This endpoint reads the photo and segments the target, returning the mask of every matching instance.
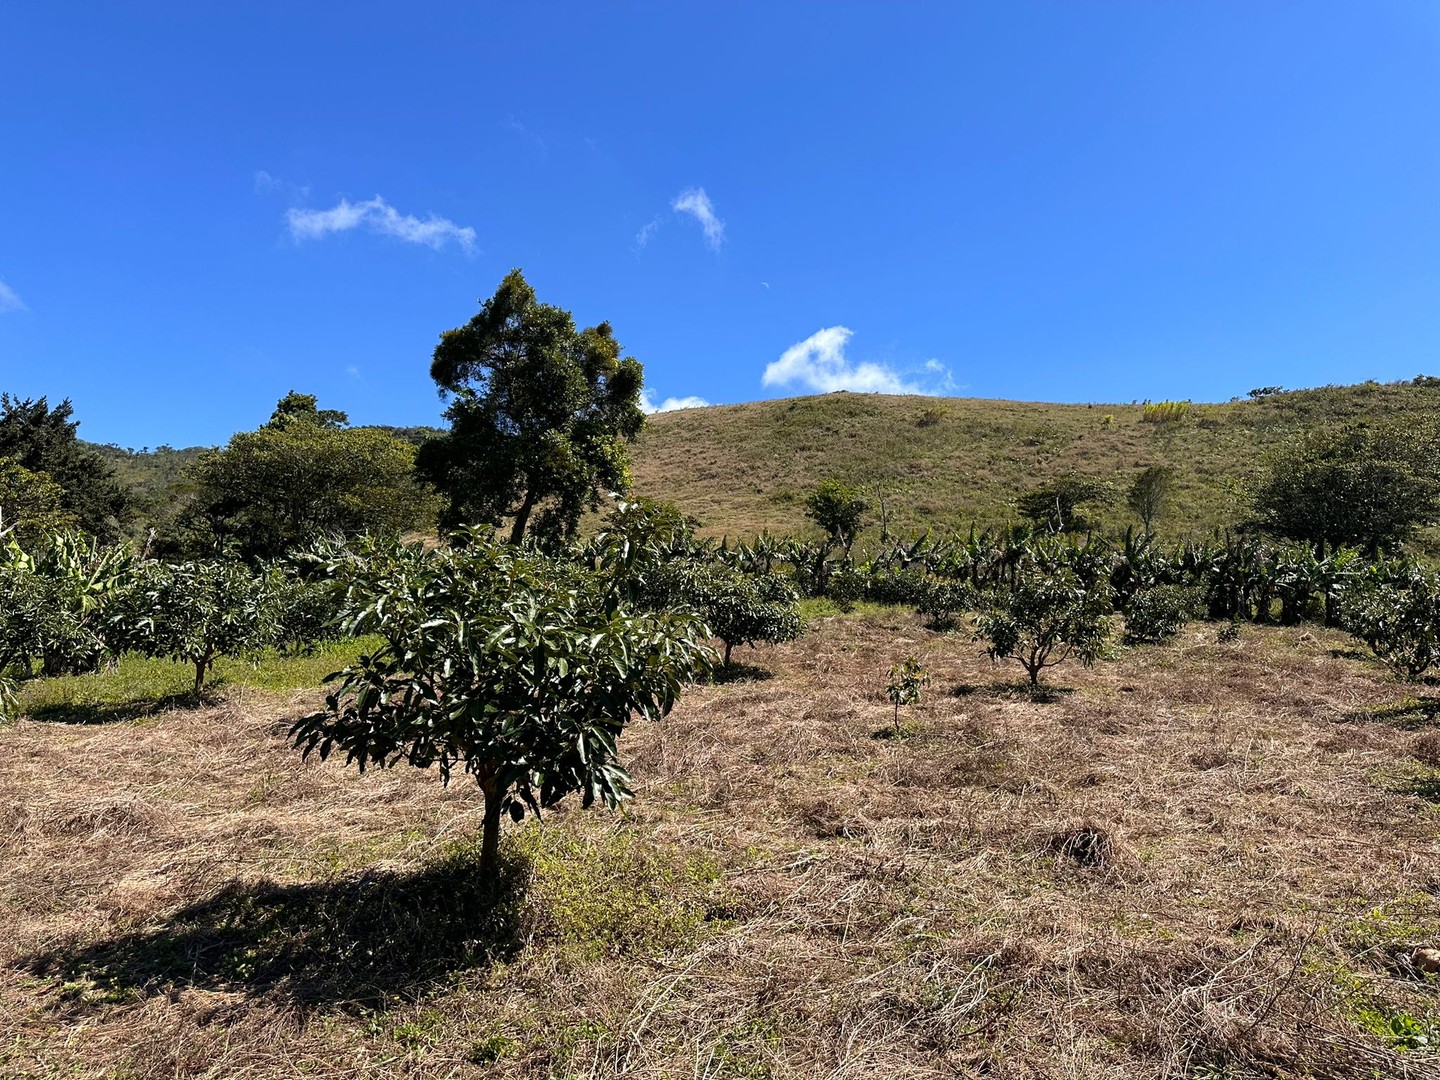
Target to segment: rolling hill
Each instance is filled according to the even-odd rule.
[[[1181,419],[1147,423],[1145,404],[1055,404],[977,399],[888,396],[845,393],[679,411],[652,416],[635,448],[633,472],[637,492],[674,502],[701,522],[703,532],[735,536],[765,530],[782,533],[805,528],[803,497],[830,476],[883,493],[893,510],[893,527],[901,532],[1013,521],[1016,496],[1068,471],[1113,481],[1115,499],[1099,516],[1108,526],[1128,523],[1122,493],[1136,471],[1160,463],[1176,470],[1171,509],[1160,526],[1169,534],[1209,531],[1236,523],[1245,515],[1243,484],[1265,452],[1310,425],[1344,421],[1432,420],[1440,416],[1440,381],[1422,377],[1412,382],[1333,387],[1269,394],[1257,399],[1187,406]]]

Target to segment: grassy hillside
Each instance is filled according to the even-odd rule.
[[[1172,507],[1162,526],[1168,533],[1207,531],[1234,523],[1244,514],[1242,484],[1262,453],[1305,426],[1333,421],[1440,415],[1440,384],[1375,383],[1290,392],[1254,400],[1190,405],[1183,420],[1147,423],[1143,404],[1052,404],[973,399],[884,396],[847,393],[681,411],[652,416],[636,447],[634,473],[638,492],[674,502],[700,520],[706,533],[790,532],[804,527],[803,498],[824,478],[835,477],[886,492],[895,506],[895,527],[903,531],[1013,521],[1016,495],[1069,470],[1115,481],[1115,503],[1100,517],[1113,526],[1126,523],[1123,490],[1135,473],[1152,463],[1172,466],[1177,474]]]
[[[1173,502],[1161,530],[1173,534],[1220,529],[1244,515],[1242,485],[1262,453],[1305,426],[1343,420],[1440,417],[1440,383],[1365,384],[1298,391],[1221,404],[1191,404],[1182,420],[1146,423],[1143,404],[1055,404],[975,399],[838,394],[680,411],[651,417],[632,454],[637,492],[676,503],[701,521],[707,535],[789,532],[805,528],[803,498],[823,479],[834,476],[885,493],[895,512],[894,527],[901,532],[1001,523],[1014,519],[1013,502],[1020,493],[1069,470],[1113,480],[1117,495],[1100,519],[1112,527],[1128,523],[1122,491],[1136,472],[1151,464],[1167,464],[1177,471]],[[149,509],[171,505],[185,467],[203,448],[140,453],[101,446],[123,481],[137,488]],[[387,429],[414,442],[437,429]]]

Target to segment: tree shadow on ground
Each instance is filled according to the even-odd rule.
[[[1440,776],[1416,777],[1405,782],[1395,789],[1397,794],[1414,796],[1434,804],[1440,805]]]
[[[1377,722],[1391,724],[1404,730],[1413,730],[1440,725],[1440,696],[1407,697],[1399,701],[1376,707],[1351,711],[1340,718],[1343,722]]]
[[[193,708],[205,705],[213,700],[212,692],[219,684],[214,684],[198,697],[192,691],[121,702],[100,703],[92,702],[57,702],[26,709],[23,714],[36,722],[81,725],[102,725],[131,722],[177,708]]]
[[[711,681],[716,684],[725,684],[737,682],[754,682],[767,681],[774,678],[774,673],[758,665],[739,662],[734,662],[729,665],[717,668],[711,677]]]
[[[61,946],[21,961],[35,975],[59,979],[68,1005],[166,995],[192,988],[285,997],[301,1009],[332,1004],[355,1010],[419,997],[435,982],[453,971],[484,966],[512,957],[521,947],[520,924],[527,869],[516,862],[504,866],[499,886],[487,884],[479,875],[478,854],[464,851],[414,872],[370,871],[338,881],[288,885],[266,882],[229,884],[214,895],[174,913],[164,925],[73,948]]]
[[[1075,689],[1071,687],[1057,687],[1043,684],[1035,688],[1026,682],[1015,682],[996,681],[982,684],[958,684],[951,689],[952,696],[962,698],[976,696],[992,697],[1006,699],[1022,699],[1042,703],[1053,703],[1068,695],[1075,693]]]

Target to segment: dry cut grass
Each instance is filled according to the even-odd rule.
[[[1254,630],[1227,646],[1197,623],[1173,646],[1136,649],[1096,669],[1057,668],[1048,700],[1025,695],[964,636],[933,634],[907,614],[824,618],[799,643],[747,654],[748,676],[692,689],[668,721],[626,735],[639,798],[621,815],[567,809],[508,837],[510,899],[492,904],[474,884],[471,837],[479,819],[473,793],[408,769],[357,776],[333,764],[302,763],[286,746],[285,724],[316,697],[231,688],[217,704],[89,725],[24,720],[0,731],[0,1075],[139,1077],[599,1077],[670,1078],[1439,1076],[1440,978],[1425,975],[1423,948],[1440,943],[1440,786],[1434,744],[1440,698],[1399,686],[1323,631]],[[893,738],[884,673],[907,654],[921,658],[936,680]]]

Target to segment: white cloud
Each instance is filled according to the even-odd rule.
[[[657,216],[647,223],[636,235],[634,240],[635,248],[640,249],[645,248],[651,238],[661,225],[661,219]]]
[[[702,187],[685,190],[672,201],[672,208],[675,212],[688,214],[694,217],[702,228],[708,245],[714,250],[718,251],[724,240],[724,222],[718,218],[714,210],[714,206]]]
[[[0,313],[28,310],[27,306],[13,289],[4,282],[0,280]]]
[[[297,241],[322,238],[330,233],[348,231],[362,226],[370,231],[438,249],[453,241],[468,254],[474,253],[476,235],[473,228],[459,226],[447,219],[432,215],[425,219],[401,214],[378,195],[369,201],[354,203],[342,198],[337,205],[327,210],[313,210],[293,208],[287,211],[287,220],[292,237]]]
[[[281,193],[293,200],[300,200],[308,197],[310,189],[306,186],[298,185],[281,180],[273,176],[264,170],[258,170],[253,175],[253,186],[256,194],[266,194]]]
[[[787,387],[797,385],[821,393],[841,391],[899,394],[938,395],[954,385],[949,370],[937,360],[926,361],[925,372],[943,377],[939,385],[926,385],[909,381],[888,365],[874,362],[853,362],[846,357],[845,349],[854,332],[842,325],[823,329],[787,349],[778,359],[767,366],[762,378],[762,385]]]
[[[650,399],[648,391],[641,389],[640,407],[643,412],[650,414],[695,408],[707,407],[711,403],[700,397],[693,395],[679,398],[673,397],[666,398],[657,405]]]

